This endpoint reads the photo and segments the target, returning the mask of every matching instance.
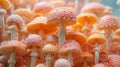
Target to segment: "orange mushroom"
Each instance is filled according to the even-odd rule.
[[[96,23],[98,20],[97,16],[93,15],[95,14],[89,13],[80,13],[77,17],[77,22],[83,25],[84,25],[83,30],[86,36],[89,31],[90,30],[88,26],[90,26]]]
[[[120,36],[120,29],[116,29],[118,30],[115,30],[114,34]]]
[[[42,16],[41,17],[37,17],[32,21],[26,25],[26,29],[27,28],[29,33],[31,33],[40,34],[42,38],[43,37],[45,36],[43,35],[48,35],[48,34],[56,32],[57,28],[53,26],[51,26],[48,24],[47,23],[47,18]]]
[[[20,16],[24,19],[26,24],[27,24],[31,21],[33,20],[34,15],[31,10],[30,10],[23,8],[18,8],[20,9],[16,9],[14,12],[14,14],[16,14]],[[29,20],[28,18],[29,16]]]
[[[0,7],[6,10],[7,10],[11,8],[11,4],[9,0],[0,0]]]
[[[51,0],[50,3],[54,5],[56,7],[64,7],[65,5],[65,1],[63,0]]]
[[[85,44],[87,41],[87,39],[85,35],[79,32],[71,31],[73,32],[69,32],[66,36],[66,39],[69,40],[70,40],[72,39],[76,41],[81,45]]]
[[[90,35],[88,39],[88,43],[95,45],[96,43],[95,52],[95,63],[96,65],[99,61],[99,54],[100,50],[99,45],[104,44],[106,41],[105,37],[103,35],[99,34],[95,33],[97,34],[94,34]]]
[[[42,48],[42,52],[47,55],[46,58],[46,67],[51,67],[53,65],[51,63],[53,59],[52,57],[57,54],[58,50],[58,49],[55,45],[51,44],[47,44]]]

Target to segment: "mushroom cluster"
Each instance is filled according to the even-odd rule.
[[[91,2],[89,3],[88,0],[81,1],[77,0],[44,0],[46,1],[40,0],[0,0],[0,67],[120,67],[120,25],[119,18],[112,15],[111,7],[103,5],[97,0],[97,3],[95,0]],[[120,5],[120,0],[118,0],[116,4]]]

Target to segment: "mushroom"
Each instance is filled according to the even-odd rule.
[[[58,40],[57,41],[58,37],[54,34],[51,34],[47,35],[45,39],[47,43],[56,44],[57,44]]]
[[[27,24],[31,21],[33,20],[34,16],[34,15],[31,10],[30,10],[23,8],[18,8],[20,9],[16,9],[14,12],[14,14],[16,14],[20,16],[25,20],[25,24]],[[29,20],[28,18],[29,16]]]
[[[57,54],[58,50],[58,48],[52,44],[46,44],[42,49],[43,54],[44,54],[48,55],[46,57],[46,67],[51,67],[51,63],[53,58],[53,55]]]
[[[113,16],[109,15],[105,15],[107,16],[102,16],[104,17],[100,18],[98,25],[98,29],[100,30],[104,30],[105,31],[105,35],[107,39],[106,46],[106,50],[109,50],[111,43],[110,39],[111,40],[112,31],[113,31],[119,28],[118,19]]]
[[[116,54],[112,54],[107,57],[109,57],[109,61],[108,62],[104,62],[104,63],[106,66],[107,67],[120,67],[120,56]]]
[[[34,5],[39,1],[37,0],[32,1],[34,0],[24,0],[23,5],[25,7],[30,10],[31,10]]]
[[[0,3],[0,8],[2,8],[6,10],[10,9],[11,8],[11,4],[9,0],[1,0]]]
[[[82,25],[82,24],[77,22],[77,23],[72,26],[72,28],[76,31],[81,31],[81,29],[82,29],[84,25]]]
[[[43,39],[38,35],[36,34],[30,34],[26,39],[25,41],[27,48],[32,49],[30,56],[31,56],[31,62],[30,67],[35,67],[36,57],[38,56],[37,49],[43,47],[44,45]]]
[[[33,8],[33,11],[36,17],[37,16],[43,15],[44,16],[45,15],[46,17],[49,13],[54,7],[53,5],[47,2],[40,2],[36,4],[35,4]]]
[[[81,13],[86,12],[94,13],[96,16],[100,18],[101,17],[103,12],[104,12],[105,8],[101,3],[95,2],[91,2],[93,3],[90,3],[86,5],[81,9]]]
[[[95,34],[90,35],[88,39],[88,43],[95,45],[96,45],[95,48],[95,64],[98,64],[99,60],[99,54],[100,50],[99,45],[101,45],[105,43],[106,41],[105,37],[99,33],[100,34],[95,33]]]
[[[67,40],[71,40],[72,39],[76,41],[81,45],[83,45],[87,42],[87,38],[86,37],[83,33],[73,31],[68,33],[67,32],[66,38]]]
[[[65,5],[65,1],[63,0],[51,0],[50,3],[54,5],[56,8],[59,7],[64,7]]]
[[[69,7],[59,7],[54,9],[49,13],[48,18],[48,22],[47,23],[53,26],[59,26],[58,37],[58,44],[60,48],[60,45],[64,43],[66,39],[65,40],[65,35],[66,31],[65,26],[69,26],[75,24],[76,23],[75,20],[75,13],[74,9],[73,9]]]
[[[115,30],[114,34],[120,36],[120,28],[116,29],[118,30]]]
[[[10,31],[11,31],[11,40],[18,40],[17,37],[18,37],[18,33],[21,29],[23,25],[24,27],[24,20],[18,15],[13,14],[15,15],[11,15],[7,18],[6,22]]]
[[[120,55],[120,44],[113,44],[110,48],[109,53],[112,54],[116,54]]]
[[[68,40],[64,42],[61,46],[59,50],[59,54],[63,56],[68,56],[68,60],[69,60],[72,66],[73,66],[73,55],[79,55],[77,54],[82,53],[81,47],[80,46],[78,42],[74,40]]]
[[[18,0],[20,1],[16,0],[9,0],[12,4],[12,6],[13,4],[15,9],[22,7],[23,7],[23,4],[24,0]]]
[[[82,24],[83,26],[84,24],[83,31],[84,33],[87,37],[87,33],[89,32],[89,29],[90,31],[89,26],[91,26],[97,22],[98,20],[97,16],[92,13],[80,13],[77,17],[77,22]],[[88,32],[87,31],[88,29]]]
[[[26,53],[26,47],[22,42],[14,40],[10,40],[12,41],[7,41],[6,43],[2,43],[0,49],[0,51],[4,54],[10,54],[10,58],[9,61],[8,59],[9,67],[14,67],[15,61],[15,55],[24,56]]]
[[[26,27],[29,33],[39,34],[43,39],[45,36],[45,35],[49,35],[48,34],[56,32],[57,28],[53,26],[51,26],[48,24],[47,23],[47,18],[43,16],[39,16],[41,17],[36,17],[36,18],[26,25]]]
[[[72,67],[69,61],[65,59],[61,59],[63,58],[59,59],[55,62],[54,67]]]
[[[5,28],[5,23],[4,19],[5,21],[4,17],[6,13],[6,10],[5,10],[1,8],[0,9],[0,25],[1,29],[0,27],[1,32],[0,30],[2,37],[1,36],[2,40],[4,40]]]

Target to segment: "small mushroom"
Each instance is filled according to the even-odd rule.
[[[55,62],[54,67],[72,67],[69,61],[65,59],[59,59]]]
[[[38,56],[37,49],[42,47],[44,44],[43,40],[39,35],[35,34],[30,34],[26,39],[25,41],[27,48],[32,49],[32,51],[30,55],[31,56],[31,60],[30,67],[35,67],[36,57]]]
[[[13,14],[15,15],[11,15],[7,18],[6,22],[10,31],[11,31],[11,40],[18,40],[18,33],[21,29],[23,25],[24,27],[24,20],[18,15]]]
[[[74,65],[73,62],[73,55],[79,55],[77,54],[82,53],[81,47],[80,46],[78,42],[74,40],[68,40],[64,42],[61,46],[59,50],[59,54],[63,56],[68,56],[68,59],[72,66]]]
[[[58,50],[58,48],[52,44],[47,44],[42,48],[42,52],[47,55],[46,58],[46,67],[51,67],[51,63],[54,55],[57,54]]]

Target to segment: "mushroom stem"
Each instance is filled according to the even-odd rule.
[[[96,43],[95,52],[95,64],[98,64],[99,62],[99,55],[100,49],[98,43]]]
[[[107,30],[106,33],[107,42],[106,43],[106,50],[109,51],[111,43],[111,40],[110,42],[111,38],[111,34],[110,36],[111,31],[109,30]]]
[[[78,8],[78,5],[79,1],[77,0],[75,0],[75,9],[77,14],[78,12],[77,13]]]
[[[89,2],[89,0],[84,0],[84,5],[87,5]]]
[[[35,67],[36,62],[35,64],[36,60],[36,58],[38,55],[36,47],[33,47],[32,50],[31,55],[30,53],[31,58],[31,62],[30,67]]]
[[[66,30],[64,25],[63,22],[61,22],[60,21],[59,26],[58,39],[58,43],[60,48],[61,44],[63,44],[66,40],[65,36]]]
[[[88,67],[86,62],[84,62],[83,67]]]
[[[43,30],[39,30],[39,35],[43,38],[44,38],[44,34]]]
[[[46,67],[51,67],[52,55],[50,54],[48,54],[46,58]]]
[[[14,4],[13,3],[11,4],[12,6],[10,10],[10,12],[11,16],[14,12]]]
[[[31,6],[32,5],[28,4],[26,6],[27,9],[31,10]]]
[[[73,61],[72,52],[69,52],[68,55],[68,60],[71,64],[73,67]]]
[[[9,67],[14,67],[15,61],[15,52],[12,52],[10,56],[10,57],[9,61],[8,59]]]
[[[1,14],[0,17],[1,26],[2,30],[1,30],[3,34],[5,31],[5,27],[4,18],[4,14]]]
[[[18,40],[17,36],[17,32],[16,31],[17,27],[13,24],[13,25],[9,27],[11,31],[11,40]]]
[[[86,21],[84,27],[83,27],[83,31],[84,31],[83,33],[87,36],[87,31],[85,29],[87,29],[88,28],[88,25]],[[85,30],[85,31],[84,30]]]

